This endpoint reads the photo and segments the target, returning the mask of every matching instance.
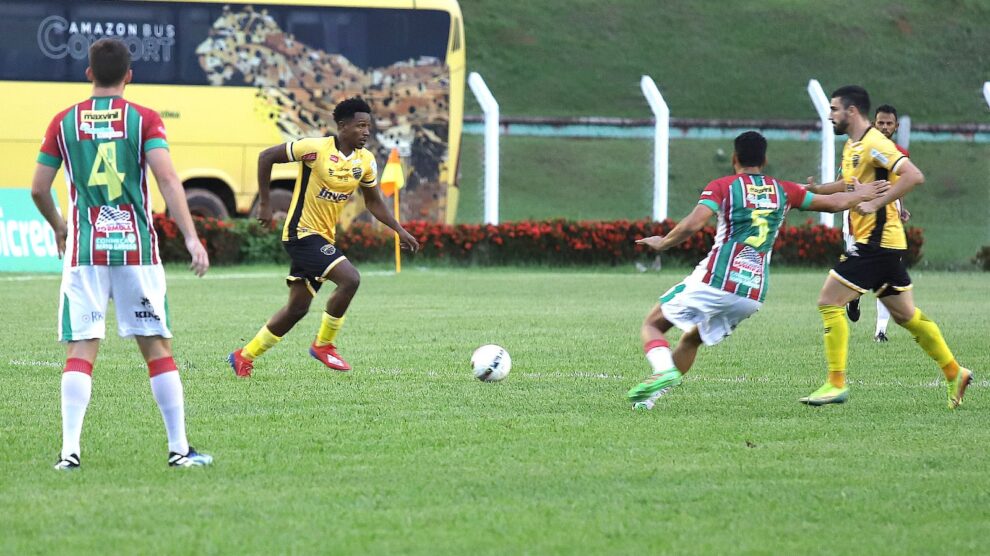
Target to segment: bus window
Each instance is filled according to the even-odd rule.
[[[131,52],[133,70],[141,76],[141,81],[149,83],[169,83],[176,79],[176,22],[173,8],[166,4],[138,2],[77,2],[71,4],[66,15],[69,21],[77,24],[82,35],[91,34],[98,37],[115,37],[123,39]],[[70,48],[68,79],[83,75],[88,64],[88,44],[77,57],[74,48]]]
[[[65,45],[58,40],[59,34],[68,25],[61,15],[61,6],[50,2],[16,2],[14,3],[0,3],[0,75],[3,80],[31,81],[40,80],[49,80],[53,75],[60,79],[65,75],[68,58]],[[45,51],[52,52],[54,56],[46,55]]]

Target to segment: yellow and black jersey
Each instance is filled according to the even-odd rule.
[[[377,164],[373,154],[365,148],[358,149],[346,157],[337,149],[335,136],[321,138],[307,138],[285,144],[289,161],[300,162],[300,170],[294,187],[293,196],[282,234],[283,241],[319,234],[332,244],[335,239],[335,229],[339,215],[347,202],[354,194],[359,186],[373,187],[377,184],[378,174]]]
[[[841,173],[848,189],[852,190],[852,181],[855,176],[862,184],[882,179],[896,181],[897,168],[909,158],[897,148],[896,144],[871,126],[860,140],[848,139],[843,149]],[[857,243],[869,244],[891,249],[907,249],[905,234],[896,203],[889,203],[874,214],[861,215],[849,210],[850,224],[849,228]]]

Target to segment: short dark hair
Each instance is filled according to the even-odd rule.
[[[748,131],[741,134],[735,138],[734,143],[735,154],[740,165],[745,166],[762,166],[766,160],[767,142],[765,138],[759,132],[753,131]]]
[[[840,99],[844,108],[848,109],[851,106],[855,106],[862,115],[869,115],[870,101],[868,93],[863,87],[852,85],[848,85],[835,90],[830,97]]]
[[[351,97],[337,104],[333,112],[333,117],[334,121],[339,123],[353,118],[356,113],[362,112],[370,114],[371,108],[368,103],[359,97]]]
[[[131,61],[130,53],[126,45],[120,40],[109,38],[105,38],[95,41],[89,48],[89,63],[96,86],[107,87],[117,85],[123,81],[130,67]]]
[[[891,105],[887,104],[883,104],[876,108],[875,116],[882,112],[882,113],[886,113],[891,114],[897,119],[898,115],[896,108]]]

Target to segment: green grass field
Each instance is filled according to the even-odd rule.
[[[592,140],[510,136],[501,138],[500,218],[504,221],[553,218],[600,220],[648,218],[652,208],[652,142],[632,139],[602,139]],[[915,143],[911,149],[912,158],[925,174],[927,182],[909,194],[904,201],[913,215],[910,224],[925,229],[924,264],[941,268],[966,267],[981,246],[990,244],[990,221],[986,212],[990,204],[990,145],[970,143]],[[697,202],[701,190],[711,180],[731,172],[732,141],[680,139],[670,142],[669,216],[678,220],[687,214]],[[459,222],[482,222],[483,213],[483,139],[477,135],[463,137],[461,193],[457,217]],[[802,181],[809,175],[818,176],[819,147],[817,142],[770,141],[767,173],[782,179]],[[811,217],[817,222],[817,214],[792,211],[788,221],[801,224]]]
[[[768,304],[722,345],[702,351],[688,380],[651,413],[632,413],[622,395],[648,372],[638,341],[638,324],[657,296],[684,276],[685,268],[641,275],[625,268],[582,271],[409,269],[398,276],[369,267],[338,344],[356,370],[332,375],[305,354],[319,320],[316,310],[274,350],[259,360],[254,379],[236,380],[224,362],[284,300],[283,268],[246,268],[216,270],[200,282],[176,267],[168,272],[177,359],[183,371],[191,442],[217,459],[210,469],[174,470],[165,467],[165,435],[135,345],[111,335],[97,363],[92,401],[83,435],[83,470],[71,474],[52,471],[60,440],[58,388],[63,352],[54,339],[58,278],[49,276],[17,281],[3,276],[4,346],[0,364],[4,401],[0,406],[0,553],[241,553],[590,554],[666,553],[985,553],[988,535],[990,413],[985,376],[980,375],[962,410],[949,412],[937,369],[901,328],[885,346],[872,343],[872,301],[864,304],[864,321],[852,326],[850,404],[812,409],[795,401],[819,385],[825,375],[816,298],[825,270],[776,272]],[[986,332],[990,325],[986,278],[981,274],[915,272],[917,303],[939,323],[961,362],[979,371],[990,369]],[[480,384],[467,369],[472,349],[489,341],[504,345],[514,357],[513,373],[501,384]]]
[[[851,12],[846,1],[779,0],[741,3],[730,0],[699,2],[660,2],[653,0],[534,2],[527,0],[462,0],[469,69],[484,76],[506,115],[650,117],[649,109],[638,88],[641,75],[652,75],[663,93],[674,117],[715,118],[772,118],[815,119],[806,88],[809,79],[817,78],[828,92],[848,83],[866,86],[877,104],[887,102],[912,115],[916,123],[986,122],[987,109],[980,92],[990,61],[990,4],[981,0],[948,0],[941,2],[918,0],[863,0]],[[481,113],[472,99],[468,112]]]

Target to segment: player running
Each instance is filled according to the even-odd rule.
[[[831,118],[836,134],[849,136],[842,153],[842,180],[816,187],[821,194],[846,189],[857,180],[884,179],[892,173],[898,175],[897,183],[882,196],[858,205],[849,218],[855,243],[843,256],[827,277],[820,293],[818,308],[824,324],[824,342],[828,371],[827,381],[818,390],[799,400],[803,403],[816,406],[847,401],[846,374],[849,330],[845,312],[845,305],[871,289],[886,307],[896,323],[908,330],[922,348],[941,368],[947,383],[948,407],[954,409],[962,403],[965,392],[973,377],[971,370],[960,367],[943,338],[938,326],[914,306],[912,284],[903,262],[906,238],[896,202],[924,181],[924,176],[908,157],[900,152],[892,141],[871,125],[869,118],[870,100],[866,90],[858,86],[845,86],[832,93],[831,100]]]
[[[64,259],[59,312],[59,339],[66,343],[67,358],[61,380],[61,400],[63,443],[56,470],[80,468],[80,437],[84,418],[91,396],[93,367],[101,341],[105,336],[105,317],[108,300],[114,298],[119,336],[135,338],[148,367],[152,392],[165,423],[169,447],[168,466],[181,467],[209,465],[213,458],[188,446],[185,427],[183,387],[173,357],[165,278],[152,219],[145,167],[151,167],[167,206],[184,236],[193,272],[200,277],[209,269],[208,256],[196,233],[181,184],[172,164],[162,122],[157,112],[125,100],[121,95],[132,78],[129,50],[121,41],[102,38],[91,45],[86,76],[93,84],[92,97],[58,113],[50,123],[42,143],[32,184],[33,200],[54,231],[59,253]],[[50,194],[53,180],[61,164],[65,164],[69,199],[68,222],[57,212]]]
[[[893,106],[885,104],[877,107],[874,118],[874,127],[890,140],[899,126],[897,111]],[[887,330],[890,314],[881,300],[876,299],[876,324],[874,340],[879,343],[884,343],[888,341]],[[860,317],[860,298],[856,298],[847,305],[847,315],[850,321],[857,322]],[[851,233],[851,229],[847,211],[844,232],[847,250],[855,244],[855,238]],[[907,222],[910,217],[910,213],[903,205],[903,198],[895,201],[898,214],[902,222]],[[908,150],[895,142],[895,147],[905,156],[910,157]],[[897,184],[898,174],[889,174],[889,180],[893,186]],[[815,192],[814,188],[810,185],[809,190]]]
[[[360,274],[335,244],[335,229],[340,212],[359,187],[366,206],[373,216],[397,233],[403,248],[415,252],[419,242],[398,223],[384,202],[377,184],[377,165],[373,154],[364,148],[371,132],[371,107],[361,98],[351,98],[338,103],[332,114],[338,128],[336,136],[303,139],[268,148],[260,154],[258,164],[259,204],[259,220],[270,224],[271,214],[269,199],[271,167],[276,163],[299,162],[299,172],[282,237],[283,245],[292,260],[289,275],[286,279],[289,289],[288,303],[275,313],[248,344],[229,355],[228,361],[238,377],[250,377],[255,359],[277,344],[292,327],[306,315],[322,283],[329,280],[337,285],[327,302],[318,333],[309,350],[310,355],[332,370],[347,371],[352,368],[339,354],[333,342],[344,323],[345,313],[359,286]]]
[[[719,218],[714,244],[708,255],[686,279],[663,294],[642,325],[641,332],[646,357],[654,372],[626,395],[636,409],[651,409],[660,397],[679,384],[692,365],[700,344],[715,345],[731,333],[739,323],[759,310],[767,294],[770,261],[775,238],[787,212],[790,208],[826,212],[838,212],[880,195],[890,186],[885,180],[857,186],[852,191],[817,196],[795,183],[775,179],[762,173],[766,160],[767,141],[760,133],[749,131],[737,136],[732,161],[736,174],[713,180],[703,191],[698,205],[665,236],[653,236],[636,241],[661,252],[679,244],[702,228],[713,214]],[[671,353],[665,334],[673,325],[684,331],[676,348]]]

